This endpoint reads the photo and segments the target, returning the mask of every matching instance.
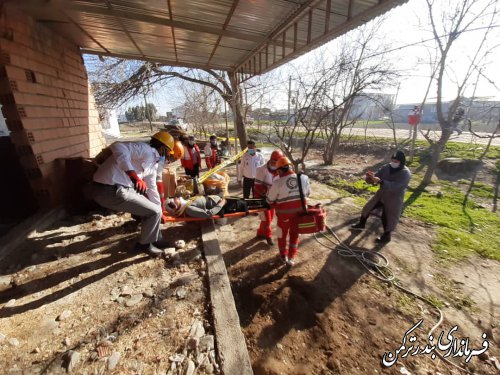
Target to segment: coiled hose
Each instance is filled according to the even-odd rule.
[[[318,243],[327,248],[332,250],[336,250],[341,257],[354,258],[374,277],[382,281],[393,285],[405,293],[413,296],[434,308],[439,314],[439,319],[436,324],[432,327],[428,333],[428,337],[442,324],[444,317],[442,310],[431,301],[423,296],[419,295],[404,287],[395,278],[394,273],[390,267],[388,260],[382,253],[364,250],[355,250],[346,245],[329,226],[325,226],[327,230],[337,242],[326,236],[325,231],[314,234],[315,239]],[[440,359],[457,369],[468,374],[472,374],[469,370],[463,367],[459,366],[445,358],[438,352],[434,352]],[[318,234],[333,244],[335,247],[320,241]]]

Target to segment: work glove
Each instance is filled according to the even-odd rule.
[[[134,188],[139,194],[146,195],[147,189],[147,184],[140,178],[138,176],[136,172],[132,170],[133,171],[128,171],[126,172],[129,177],[132,181],[134,185]]]
[[[163,224],[167,223],[168,217],[169,216],[167,212],[167,211],[164,210],[162,213],[161,223]]]

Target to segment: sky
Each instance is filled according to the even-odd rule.
[[[432,38],[428,18],[425,0],[412,0],[392,10],[384,15],[384,20],[379,37],[389,44],[394,51],[388,57],[402,74],[399,84],[399,90],[396,86],[384,89],[383,93],[397,94],[397,104],[412,103],[418,103],[422,101],[429,82],[428,48],[422,41]],[[487,82],[484,78],[479,80],[475,93],[475,97],[486,97],[492,100],[500,100],[500,70],[496,67],[500,65],[500,47],[494,44],[500,42],[500,18],[497,14],[493,29],[488,40],[489,53],[482,70],[483,75],[495,83]],[[483,29],[461,34],[451,52],[448,63],[453,69],[453,73],[448,76],[444,92],[444,99],[452,99],[456,91],[456,79],[454,83],[453,74],[457,77],[463,76],[463,72],[470,64],[470,60],[484,33]],[[160,114],[164,114],[173,108],[182,104],[184,100],[181,91],[171,85],[159,90],[147,100],[156,104]],[[272,75],[280,75],[285,82],[281,87],[287,87],[286,81],[291,65],[298,66],[314,58],[314,54],[319,52],[314,50],[277,69]],[[267,106],[275,109],[287,107],[287,94],[285,89],[280,94],[274,93]],[[446,9],[452,4],[463,0],[436,0],[436,4]],[[338,40],[333,40],[323,47],[334,53]],[[427,99],[431,102],[436,100],[436,90],[434,84]],[[475,0],[471,14],[479,8],[486,0]],[[143,100],[139,99],[136,103],[132,102],[119,109],[121,113],[128,105],[143,104]],[[472,95],[474,87],[471,83],[466,90],[466,95]],[[477,73],[473,73],[472,83],[476,81]],[[484,27],[484,24],[477,24],[476,28]],[[427,46],[433,45],[429,41]]]

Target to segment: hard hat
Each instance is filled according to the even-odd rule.
[[[165,131],[161,131],[156,133],[151,137],[159,141],[172,151],[174,147],[174,140],[173,136],[169,133]]]
[[[184,147],[180,141],[175,141],[174,144],[173,149],[170,153],[176,160],[181,159],[184,155]]]
[[[281,168],[287,166],[292,165],[292,164],[288,158],[289,157],[284,156],[280,158],[279,158],[276,163],[276,168]]]
[[[279,159],[285,156],[284,155],[280,150],[276,150],[274,151],[273,151],[270,157],[270,160],[275,162]]]

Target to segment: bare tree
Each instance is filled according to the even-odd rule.
[[[146,90],[163,86],[174,80],[181,80],[202,85],[218,93],[229,105],[233,111],[235,127],[241,145],[245,145],[247,141],[247,136],[244,119],[241,86],[238,81],[235,73],[224,72],[207,69],[175,68],[156,63],[109,58],[102,62],[95,61],[91,70],[90,78],[96,102],[103,105],[112,105],[121,104],[136,97]]]
[[[210,131],[210,133],[215,133],[215,124],[219,123],[220,115],[220,96],[212,89],[206,86],[187,83],[182,88],[185,100],[183,105],[185,114],[185,120],[192,124],[196,132],[202,132],[206,137]]]
[[[345,129],[351,127],[363,114],[365,108],[356,108],[357,104],[366,101],[370,103],[377,103],[381,101],[377,96],[368,94],[369,91],[379,91],[383,88],[395,83],[397,74],[384,51],[388,50],[387,46],[377,42],[376,37],[380,30],[383,19],[361,28],[341,39],[339,48],[334,57],[333,62],[329,68],[322,70],[321,79],[328,88],[323,99],[326,110],[326,115],[322,123],[322,129],[325,139],[323,157],[325,164],[332,164],[340,143],[342,134]]]
[[[473,72],[477,69],[486,52],[486,40],[498,14],[497,0],[487,0],[483,1],[471,0],[449,1],[441,11],[433,0],[426,0],[428,14],[435,45],[438,55],[438,60],[436,72],[436,81],[437,101],[436,105],[437,117],[441,132],[439,139],[435,141],[426,136],[430,144],[431,158],[421,185],[429,184],[438,162],[441,153],[444,149],[453,131],[453,123],[456,119],[457,113],[461,105],[461,99]],[[452,50],[460,36],[485,20],[486,24],[482,39],[475,47],[470,46],[473,52],[469,58],[469,65],[459,78],[449,62]],[[450,102],[447,112],[445,108],[443,97],[444,84],[447,77],[453,77],[456,84],[455,99]],[[468,57],[462,55],[462,60]]]
[[[326,47],[316,52],[309,68],[297,68],[293,81],[296,87],[292,96],[295,107],[285,125],[275,123],[274,134],[283,146],[283,150],[295,165],[302,165],[315,140],[319,137],[323,139],[322,153],[324,164],[332,164],[344,130],[352,126],[363,114],[365,108],[360,104],[364,101],[373,101],[367,91],[377,91],[392,83],[397,75],[380,45],[375,39],[382,20],[355,31],[339,40],[335,49]]]

